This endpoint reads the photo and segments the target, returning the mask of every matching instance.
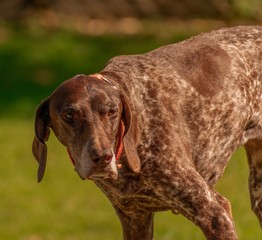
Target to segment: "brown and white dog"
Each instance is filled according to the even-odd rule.
[[[208,240],[232,240],[237,239],[229,201],[219,194],[213,187],[223,173],[228,161],[235,150],[242,145],[246,147],[250,171],[249,183],[252,208],[262,225],[262,26],[243,26],[241,27],[227,28],[200,35],[179,43],[165,46],[145,54],[116,57],[109,61],[105,68],[98,74],[90,75],[78,75],[62,83],[49,98],[43,101],[37,109],[35,123],[35,138],[33,144],[33,153],[39,163],[38,180],[43,178],[46,161],[47,149],[46,142],[51,128],[59,140],[67,149],[77,172],[82,179],[92,179],[113,204],[122,224],[124,240],[153,239],[153,216],[155,211],[171,210],[175,213],[181,213],[201,228]]]

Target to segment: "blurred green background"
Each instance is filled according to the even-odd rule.
[[[240,0],[224,1],[202,0],[174,1],[146,0],[142,1],[120,0],[98,1],[86,0],[79,1],[45,0],[9,0],[0,2],[0,160],[0,239],[9,240],[17,239],[28,240],[80,240],[84,239],[97,240],[105,239],[112,240],[122,239],[120,224],[113,209],[108,201],[92,182],[80,180],[74,171],[65,150],[52,134],[48,143],[48,160],[45,178],[41,184],[36,183],[37,164],[31,153],[31,144],[34,134],[33,126],[35,109],[42,99],[46,98],[61,82],[79,73],[88,74],[98,72],[111,57],[122,54],[144,53],[157,47],[182,40],[196,34],[225,26],[262,23],[262,4],[260,0]],[[248,189],[248,169],[244,150],[240,149],[233,157],[217,187],[218,191],[225,195],[232,203],[235,221],[240,240],[261,240],[262,233],[257,220],[250,209]],[[166,240],[177,239],[204,240],[203,235],[199,229],[183,217],[164,212],[155,214],[155,239]]]

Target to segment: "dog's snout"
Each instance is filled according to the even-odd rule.
[[[96,164],[98,164],[105,165],[110,163],[112,159],[113,155],[111,149],[107,149],[99,151],[95,149],[93,149],[90,154],[90,157],[92,161]]]

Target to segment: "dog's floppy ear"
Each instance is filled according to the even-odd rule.
[[[32,146],[32,151],[34,156],[38,162],[39,163],[38,174],[38,181],[39,183],[42,179],[44,175],[46,163],[47,151],[47,147],[45,143],[48,139],[50,131],[50,126],[49,107],[49,99],[42,101],[36,112],[35,121],[35,135]]]
[[[121,94],[121,98],[123,106],[122,121],[124,122],[125,126],[125,134],[123,138],[123,143],[125,152],[129,166],[133,171],[137,173],[141,171],[140,159],[137,150],[137,146],[139,141],[140,135],[139,127],[138,124],[137,120],[135,116],[132,116],[132,114],[129,102],[127,98],[124,94]]]

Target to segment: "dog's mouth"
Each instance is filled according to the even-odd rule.
[[[100,171],[93,170],[95,171],[88,176],[87,179],[94,180],[107,179],[111,179],[116,180],[118,177],[118,167],[116,162],[116,158],[114,154],[110,162],[105,168]]]
[[[121,166],[118,161],[121,156],[121,155],[123,148],[123,138],[125,130],[124,122],[120,121],[119,127],[116,140],[115,146],[115,150],[112,149],[112,157],[104,159],[106,160],[104,161],[109,163],[103,168],[94,165],[91,167],[92,166],[86,167],[81,167],[75,160],[68,148],[68,153],[77,173],[79,174],[80,178],[84,180],[87,179],[93,180],[104,179],[111,179],[116,180],[118,177],[118,170]]]
[[[115,155],[113,152],[113,156],[109,159],[104,160],[109,163],[101,169],[101,166],[97,166],[94,164],[90,164],[90,166],[81,166],[81,164],[72,157],[72,155],[68,149],[67,149],[71,160],[74,166],[75,166],[75,170],[83,181],[88,179],[90,180],[107,179],[111,179],[116,180],[118,176],[118,170],[119,164],[117,164]]]

